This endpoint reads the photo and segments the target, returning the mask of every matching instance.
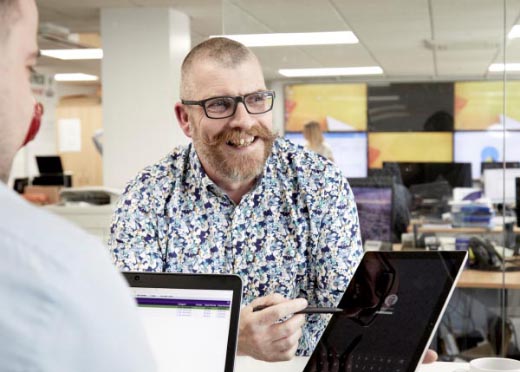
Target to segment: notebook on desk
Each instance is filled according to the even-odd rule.
[[[234,367],[242,289],[242,282],[238,276],[229,275],[123,272],[131,288],[136,299],[152,351],[156,359],[159,372],[178,371],[203,372],[232,372]]]

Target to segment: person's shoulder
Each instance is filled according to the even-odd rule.
[[[111,262],[107,248],[97,239],[70,223],[40,207],[32,206],[13,192],[0,185],[0,245],[2,249],[2,259],[0,263],[0,297],[9,299],[0,308],[0,327],[6,330],[0,337],[0,342],[10,340],[0,351],[0,357],[4,367],[23,361],[56,367],[61,370],[76,357],[86,357],[93,368],[117,365],[106,360],[117,354],[115,342],[99,336],[110,326],[117,337],[121,338],[118,347],[125,349],[139,345],[146,347],[145,343],[136,338],[124,345],[125,340],[143,333],[137,325],[138,318],[132,309],[133,303],[121,277]],[[93,308],[99,303],[104,304],[104,311],[98,314]],[[132,357],[136,361],[142,360],[147,362],[152,359]],[[23,331],[30,328],[30,335]],[[33,315],[36,308],[38,316]],[[72,328],[78,332],[69,332]],[[48,344],[54,345],[50,350]]]
[[[61,259],[65,263],[74,257],[79,260],[83,259],[78,255],[90,256],[99,249],[103,249],[102,244],[94,237],[69,222],[46,210],[42,207],[37,207],[30,204],[13,192],[6,190],[0,190],[0,203],[2,207],[0,211],[0,240],[11,240],[28,254],[49,256],[49,261],[54,260],[57,265]]]
[[[180,176],[189,164],[190,146],[179,146],[174,149],[159,161],[143,169],[126,185],[124,194],[132,193],[142,195],[155,193],[161,189],[170,189],[180,180]]]

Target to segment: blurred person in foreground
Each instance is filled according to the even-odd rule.
[[[35,106],[29,80],[39,53],[36,39],[38,14],[34,0],[0,0],[0,101],[0,200],[0,298],[0,358],[2,371],[155,371],[154,364],[137,312],[136,306],[122,277],[113,266],[105,249],[96,239],[66,222],[36,207],[31,206],[5,185],[16,152],[36,135],[42,110],[40,105]]]

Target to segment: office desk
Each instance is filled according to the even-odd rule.
[[[308,357],[297,357],[292,360],[293,361],[285,362],[270,363],[258,361],[248,357],[237,357],[235,365],[235,372],[301,372],[305,367]],[[436,362],[436,363],[425,365],[421,365],[418,371],[421,372],[451,372],[468,364],[465,363],[456,363]]]
[[[491,228],[475,227],[454,227],[443,225],[438,226],[425,224],[426,225],[420,225],[416,228],[418,233],[425,233],[452,234],[465,234],[469,235],[476,234],[474,235],[485,234],[499,234],[504,232],[503,227],[501,226]],[[520,233],[520,228],[514,225],[513,230],[516,233]],[[407,230],[409,232],[413,232],[413,225],[409,225]]]
[[[520,289],[520,271],[516,272],[506,272],[505,277],[505,285],[503,288],[502,277],[502,272],[484,271],[468,269],[465,269],[462,273],[457,284],[457,288],[471,288],[494,289],[506,288],[507,289]],[[401,244],[393,244],[393,251],[399,251],[402,249]]]
[[[503,276],[502,272],[492,272],[467,269],[463,271],[463,272],[457,284],[457,287],[462,288],[473,288],[496,289],[504,288],[509,289],[520,289],[520,272],[505,272],[505,287],[503,284]]]
[[[89,233],[96,236],[104,243],[109,240],[111,220],[115,206],[111,204],[109,205],[103,205],[99,206],[95,205],[75,206],[50,205],[43,207],[47,210],[66,219],[75,224]]]

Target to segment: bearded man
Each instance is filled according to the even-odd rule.
[[[238,353],[269,361],[289,360],[295,355],[310,355],[327,322],[327,317],[322,315],[291,315],[308,306],[337,306],[362,255],[358,218],[353,196],[346,179],[333,163],[273,134],[272,111],[275,94],[266,88],[261,66],[252,52],[242,44],[225,38],[212,38],[196,46],[186,57],[182,66],[181,101],[175,105],[176,117],[184,133],[192,140],[192,144],[175,149],[158,163],[143,170],[127,187],[117,206],[111,229],[110,248],[116,264],[121,270],[166,272],[235,273],[243,280],[243,306],[240,317]],[[257,306],[267,307],[260,311],[252,311]]]

